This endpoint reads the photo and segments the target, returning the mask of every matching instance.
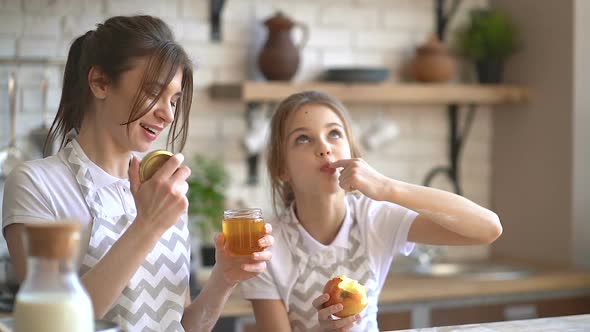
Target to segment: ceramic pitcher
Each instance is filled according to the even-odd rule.
[[[294,21],[278,11],[275,15],[265,20],[264,24],[268,30],[268,37],[258,57],[258,64],[261,72],[267,80],[279,80],[286,81],[291,80],[296,73],[300,62],[300,53],[307,41],[308,37],[308,28],[305,24]],[[302,29],[302,37],[299,43],[295,44],[292,38],[291,33],[294,27]]]

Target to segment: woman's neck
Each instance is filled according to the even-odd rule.
[[[333,242],[337,235],[344,220],[346,209],[343,192],[335,194],[329,195],[322,194],[305,197],[296,194],[295,212],[299,221],[312,237],[321,243],[327,245]]]
[[[96,125],[98,121],[83,121],[77,140],[83,150],[90,160],[106,172],[115,177],[120,178],[128,178],[128,174],[130,151],[125,150],[116,145],[115,141],[107,134],[106,130],[102,130]]]

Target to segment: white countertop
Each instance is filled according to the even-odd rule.
[[[525,320],[511,321],[492,323],[474,324],[454,326],[404,330],[408,332],[412,331],[417,332],[505,332],[575,332],[590,331],[590,314],[580,315],[545,318]]]

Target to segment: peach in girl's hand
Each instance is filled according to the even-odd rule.
[[[359,313],[366,307],[368,303],[366,291],[366,288],[356,280],[349,278],[344,275],[332,278],[325,285],[323,292],[329,294],[330,297],[328,301],[323,304],[323,308],[336,304],[341,303],[344,309],[334,314],[336,316],[341,318],[351,316]]]

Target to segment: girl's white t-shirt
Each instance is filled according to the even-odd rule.
[[[363,195],[356,195],[350,194],[345,197],[347,210],[345,219],[334,241],[329,246],[316,241],[298,222],[292,207],[284,217],[270,221],[273,227],[274,244],[271,248],[273,255],[268,264],[267,270],[256,277],[240,283],[243,297],[247,299],[279,299],[284,301],[293,290],[294,282],[298,277],[298,272],[293,260],[293,255],[286,239],[287,233],[284,229],[286,222],[283,218],[289,218],[296,221],[299,233],[302,237],[306,252],[328,266],[333,262],[344,258],[350,243],[349,233],[355,217],[360,228],[360,233],[367,249],[367,260],[377,279],[378,290],[376,296],[378,297],[386,278],[395,255],[399,253],[409,255],[414,247],[414,243],[407,241],[408,233],[413,222],[418,214],[414,211],[390,202],[375,201]],[[314,298],[309,298],[310,307]],[[334,271],[336,276],[339,271]]]

